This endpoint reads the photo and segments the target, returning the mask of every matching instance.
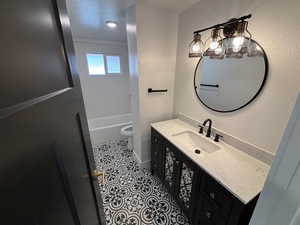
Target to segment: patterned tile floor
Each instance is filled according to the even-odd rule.
[[[106,181],[104,185],[99,182],[102,194],[107,225],[144,225],[148,224],[165,225],[189,225],[188,221],[175,202],[164,189],[157,178],[153,177],[148,170],[143,170],[139,168],[133,157],[133,152],[127,149],[127,139],[121,139],[107,142],[94,148],[94,156],[96,161],[97,169],[106,171]]]

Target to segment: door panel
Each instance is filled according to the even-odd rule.
[[[0,54],[0,88],[1,92],[0,99],[0,178],[1,220],[2,224],[43,225],[53,224],[62,225],[88,225],[105,224],[101,197],[98,183],[92,179],[91,172],[96,168],[93,156],[78,74],[76,72],[73,44],[64,0],[33,0],[23,1],[11,0],[0,3],[2,32],[0,39],[5,44]]]
[[[70,83],[71,75],[65,54],[61,29],[58,25],[60,23],[55,1],[51,0],[29,0],[23,1],[12,0],[1,2],[0,25],[2,30],[0,38],[2,44],[1,49],[1,58],[0,63],[1,73],[7,74],[7,76],[2,76],[1,81],[7,84],[1,88],[1,97],[0,108],[6,107],[68,87],[73,84]],[[8,76],[8,74],[18,74],[15,76]]]
[[[99,186],[97,179],[93,180],[89,175],[89,164],[93,169],[94,165],[90,165],[90,161],[94,159],[90,158],[89,160],[88,151],[88,146],[85,142],[83,136],[81,118],[80,114],[73,111],[72,116],[66,117],[72,112],[66,112],[66,116],[63,116],[61,121],[60,121],[63,125],[57,134],[58,136],[56,140],[56,146],[62,150],[66,169],[69,176],[69,180],[71,184],[75,184],[71,188],[74,194],[77,207],[81,220],[88,222],[92,225],[97,223],[98,218],[96,213],[97,207],[96,195],[93,191],[92,185]],[[69,135],[64,135],[67,133]]]
[[[34,110],[35,112],[30,108],[21,113],[20,112],[0,122],[1,149],[2,155],[0,159],[0,176],[1,198],[1,219],[2,223],[13,224],[52,224],[49,222],[55,222],[55,224],[76,224],[76,219],[72,215],[72,207],[74,207],[74,202],[69,202],[65,191],[67,188],[64,184],[64,179],[67,179],[59,167],[55,151],[60,149],[54,149],[53,135],[50,139],[49,131],[54,131],[54,123],[51,130],[51,128],[46,120],[39,118],[39,114],[44,112],[40,110]]]
[[[58,178],[54,181],[54,175],[48,171],[53,167],[58,167],[49,156],[49,151],[52,149],[60,153],[66,172],[66,178],[70,186],[68,191],[72,194],[78,217],[85,224],[89,224],[94,225],[99,223],[98,220],[96,194],[92,186],[93,182],[89,174],[89,166],[94,167],[90,162],[87,150],[88,146],[84,143],[84,139],[79,114],[77,114],[73,104],[69,104],[69,107],[62,110],[57,110],[57,106],[61,106],[72,94],[72,89],[70,91],[20,111],[1,120],[0,125],[1,148],[3,155],[0,160],[1,194],[1,198],[5,208],[1,211],[10,218],[11,214],[22,212],[26,215],[38,215],[37,209],[41,209],[41,204],[46,208],[57,207],[59,213],[65,212],[60,207],[66,205],[63,201],[63,197],[54,197],[58,193],[55,189],[56,185],[63,185],[64,180]],[[57,217],[55,210],[49,210],[50,213],[49,218]],[[54,206],[46,204],[48,199],[55,199]],[[52,174],[53,180],[48,180],[48,174]],[[73,208],[68,202],[68,208]],[[58,224],[64,224],[59,221],[55,222]],[[44,164],[49,167],[43,168]]]

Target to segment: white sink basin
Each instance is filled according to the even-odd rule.
[[[173,135],[174,139],[175,139],[179,142],[187,147],[187,148],[196,153],[199,154],[204,151],[206,153],[212,153],[216,151],[220,150],[220,147],[209,140],[208,139],[207,137],[200,135],[190,131],[183,131],[185,132],[178,133]],[[194,151],[197,150],[199,151]]]

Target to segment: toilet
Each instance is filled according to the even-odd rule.
[[[132,150],[133,148],[133,128],[132,124],[130,125],[129,125],[122,127],[120,133],[121,131],[121,135],[128,137],[128,146],[127,144],[128,149]]]

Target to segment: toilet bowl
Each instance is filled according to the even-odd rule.
[[[128,149],[132,150],[133,148],[133,128],[132,124],[130,125],[129,125],[122,127],[120,133],[121,131],[121,135],[128,137],[128,146],[127,144]]]

